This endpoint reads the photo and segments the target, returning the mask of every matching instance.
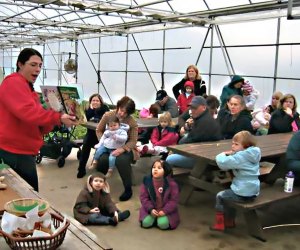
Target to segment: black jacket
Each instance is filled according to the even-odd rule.
[[[194,119],[194,122],[192,127],[188,134],[180,139],[179,144],[192,143],[199,142],[212,141],[216,141],[221,139],[220,127],[218,123],[211,115],[208,110],[207,108],[198,118]]]
[[[231,139],[237,133],[244,130],[248,131],[253,134],[254,133],[253,128],[251,124],[252,117],[250,112],[247,110],[242,110],[236,118],[235,117],[235,120],[228,110],[223,110],[219,112],[217,119],[221,127],[221,131],[223,139]]]
[[[268,134],[284,133],[293,131],[292,126],[292,122],[295,121],[298,127],[299,130],[300,128],[299,113],[295,112],[293,115],[293,117],[289,116],[285,111],[281,109],[278,109],[273,112],[270,120],[270,124],[268,132]]]

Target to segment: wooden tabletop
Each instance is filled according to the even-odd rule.
[[[232,141],[231,139],[225,140],[214,142],[209,142],[186,144],[176,145],[167,147],[174,153],[181,154],[187,156],[195,158],[203,158],[210,161],[215,161],[216,155],[222,152],[226,151],[231,150],[231,145]],[[294,133],[283,133],[281,134],[276,134],[260,136],[256,136],[257,145],[261,150],[262,158],[270,157],[279,155],[285,153],[289,142],[293,134]]]
[[[158,118],[140,118],[136,119],[138,127],[141,128],[152,128],[157,126],[158,124]],[[97,126],[98,123],[92,122],[93,121],[89,121],[86,123],[81,125],[89,129],[95,130]],[[178,122],[178,118],[172,118],[173,121],[176,125]]]
[[[112,249],[105,241],[104,239],[100,239],[95,235],[87,228],[73,218],[71,217],[67,217],[70,221],[70,227],[69,225],[63,244],[59,248],[60,250],[81,249],[86,249],[99,250],[104,249],[108,250]],[[5,169],[0,174],[5,176],[5,183],[7,184],[21,196],[19,197],[28,198],[36,198],[43,199],[39,193],[35,192],[31,186],[26,182],[15,172],[11,169]],[[0,249],[3,250],[10,249],[8,245],[5,243],[4,238],[0,237]],[[56,210],[52,203],[51,205],[50,211],[63,216],[60,212]]]

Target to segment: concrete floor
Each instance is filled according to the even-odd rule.
[[[109,181],[113,199],[121,210],[129,209],[131,212],[131,217],[124,222],[119,223],[117,227],[107,226],[89,226],[88,228],[101,239],[104,238],[115,250],[151,250],[149,249],[176,250],[182,249],[197,250],[201,249],[210,250],[238,250],[251,249],[255,248],[272,250],[277,249],[286,249],[293,250],[300,249],[297,239],[300,232],[300,227],[282,227],[265,230],[268,241],[264,243],[253,238],[248,235],[245,223],[242,214],[238,213],[237,224],[237,228],[231,230],[225,233],[211,232],[208,226],[213,222],[214,214],[214,202],[215,196],[206,192],[194,192],[187,206],[179,206],[181,219],[181,223],[177,229],[172,231],[162,231],[156,228],[148,229],[141,229],[138,222],[138,213],[140,205],[139,200],[139,186],[144,175],[148,174],[150,170],[151,162],[154,158],[144,158],[132,167],[135,174],[135,182],[133,198],[125,202],[119,202],[118,197],[122,191],[121,182],[117,170]],[[38,171],[40,183],[40,194],[63,213],[73,217],[72,207],[79,192],[82,188],[87,176],[81,180],[76,178],[78,163],[76,156],[77,149],[73,149],[72,153],[66,160],[66,165],[62,168],[57,167],[56,161],[43,158],[42,162],[38,165]],[[260,211],[263,218],[263,225],[270,225],[288,223],[299,223],[300,199],[283,204],[267,207]]]

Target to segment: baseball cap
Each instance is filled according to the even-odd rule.
[[[205,98],[201,96],[194,96],[189,105],[190,107],[194,108],[198,108],[200,105],[207,106],[207,104]]]
[[[156,97],[156,101],[160,101],[165,97],[167,96],[167,92],[164,90],[159,90],[158,92],[157,90]]]

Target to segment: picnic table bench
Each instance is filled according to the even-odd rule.
[[[261,208],[268,205],[271,205],[278,202],[283,202],[288,199],[292,199],[300,196],[300,187],[294,187],[293,192],[291,193],[287,193],[283,191],[283,187],[284,183],[283,180],[278,180],[274,185],[270,186],[264,186],[261,188],[259,196],[253,201],[249,202],[244,202],[224,201],[227,206],[233,207],[242,211],[246,222],[249,234],[254,237],[262,241],[266,241],[266,237],[265,237],[263,232],[264,228],[261,224],[259,217],[257,213],[257,209]]]

